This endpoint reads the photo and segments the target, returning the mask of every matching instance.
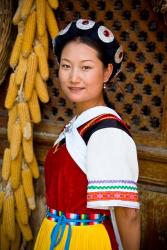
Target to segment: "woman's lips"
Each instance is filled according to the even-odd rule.
[[[81,87],[69,87],[69,90],[74,93],[77,93],[83,90],[85,88]]]

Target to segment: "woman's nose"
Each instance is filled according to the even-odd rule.
[[[77,69],[73,69],[71,70],[70,79],[71,83],[78,83],[80,79],[79,70]]]

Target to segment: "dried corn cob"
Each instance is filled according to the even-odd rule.
[[[33,197],[35,195],[33,185],[33,179],[31,171],[27,164],[24,164],[22,171],[22,180],[24,191],[27,199],[28,198]]]
[[[44,48],[43,47],[41,43],[40,45],[40,43],[36,41],[34,48],[34,50],[37,56],[38,60],[39,71],[43,80],[47,80],[49,76],[49,71],[47,59]]]
[[[26,73],[27,69],[27,59],[25,58],[20,54],[19,63],[16,69],[16,84],[19,85],[23,83]]]
[[[38,39],[39,41],[42,45],[45,51],[46,57],[48,58],[49,44],[48,38],[48,34],[46,30],[45,31],[45,32],[43,36],[39,36],[38,34]]]
[[[10,242],[6,234],[4,226],[1,224],[0,225],[0,249],[3,250],[9,250],[10,248]]]
[[[21,101],[17,104],[17,110],[18,116],[21,124],[21,128],[23,132],[24,131],[24,127],[25,127],[27,123],[30,123],[30,117],[29,108],[27,102]]]
[[[36,205],[35,207],[35,196],[33,184],[33,179],[31,171],[29,168],[26,168],[22,170],[22,181],[24,190],[28,203],[28,205],[31,210],[35,209]]]
[[[3,159],[2,170],[2,176],[3,180],[7,181],[10,175],[11,165],[11,150],[8,148],[7,147],[4,151]]]
[[[21,184],[16,191],[14,193],[15,198],[16,202],[16,206],[19,214],[20,215],[20,219],[23,224],[28,224],[28,211],[27,207],[26,200],[24,193],[23,187]]]
[[[34,153],[33,161],[30,163],[28,165],[31,171],[34,178],[37,179],[39,176],[39,169],[35,154]]]
[[[32,137],[32,124],[29,122],[27,122],[24,127],[23,132],[23,137],[27,140],[31,139]]]
[[[6,194],[4,199],[3,208],[3,224],[4,222],[5,231],[7,235],[10,240],[15,240],[15,223],[14,206],[14,198],[13,193],[8,193],[10,194]]]
[[[10,142],[12,130],[13,125],[15,122],[17,118],[17,112],[16,105],[12,105],[14,106],[8,111],[8,118],[7,129],[8,141]]]
[[[23,0],[19,0],[19,1],[18,7],[14,15],[12,20],[14,25],[17,25],[21,19],[21,9],[23,2]]]
[[[11,153],[11,157],[13,161],[17,156],[19,152],[21,144],[22,136],[21,126],[20,123],[19,119],[16,119],[15,123],[13,125],[11,137],[10,145]]]
[[[42,79],[39,73],[37,71],[35,85],[36,92],[41,102],[46,103],[49,101],[49,96],[46,84]]]
[[[11,68],[14,69],[15,69],[15,68],[18,63],[19,58],[22,44],[23,40],[23,27],[24,26],[20,25],[17,27],[19,28],[15,43],[14,44],[10,58],[10,59],[9,63]]]
[[[11,241],[11,246],[10,250],[20,250],[21,248],[20,249],[21,237],[21,233],[18,223],[16,223],[15,227],[16,225],[16,236],[14,241]]]
[[[31,98],[28,103],[29,107],[32,120],[35,123],[39,123],[41,120],[41,114],[40,107],[37,95],[35,90],[34,88]]]
[[[24,0],[24,1],[21,8],[21,17],[24,21],[26,19],[30,12],[33,2],[33,0]]]
[[[28,198],[27,199],[27,200],[30,211],[35,209],[36,207],[35,197],[30,197]]]
[[[31,98],[33,87],[34,89],[35,80],[37,69],[37,57],[35,53],[33,52],[29,55],[27,63],[27,70],[24,87],[24,93],[26,101],[27,101]]]
[[[12,73],[10,76],[9,84],[6,97],[5,100],[5,108],[9,109],[12,108],[13,105],[17,96],[18,90],[18,88],[16,84],[15,77],[15,73]]]
[[[27,163],[31,163],[33,160],[33,153],[34,155],[33,148],[33,144],[32,137],[30,140],[26,140],[23,136],[23,142],[22,140],[23,147],[23,151],[25,160]]]
[[[28,57],[29,53],[30,54],[32,47],[33,41],[34,41],[36,26],[36,13],[34,10],[28,17],[25,25],[24,36],[22,46],[22,53],[23,57]]]
[[[17,157],[13,160],[11,162],[11,185],[13,189],[17,189],[19,186],[21,182],[21,172],[22,156],[22,150],[20,150]]]
[[[10,173],[11,159],[11,152],[9,148],[6,148],[4,151],[2,166],[2,176],[3,180],[7,181],[9,178]]]
[[[49,4],[51,7],[51,8],[56,9],[57,9],[59,5],[58,0],[48,0]]]
[[[59,29],[58,31],[58,27],[56,19],[52,10],[47,2],[46,3],[46,21],[47,27],[49,31],[49,33],[52,39],[54,39],[58,33]]]
[[[37,29],[39,36],[43,36],[45,32],[46,27],[45,26],[45,0],[36,0],[36,4],[37,16]]]
[[[16,213],[16,218],[21,231],[25,240],[28,241],[32,240],[33,238],[32,232],[30,227],[29,224],[23,224],[20,219],[20,216],[17,210]]]
[[[0,193],[0,215],[2,210],[4,198],[5,194],[5,192],[1,190]]]

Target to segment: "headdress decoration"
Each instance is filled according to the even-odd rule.
[[[88,37],[92,40],[97,42],[101,46],[103,50],[104,56],[106,58],[107,64],[112,63],[113,67],[113,71],[111,77],[112,78],[116,76],[120,71],[121,65],[123,58],[123,49],[121,45],[119,43],[114,36],[114,35],[111,30],[104,26],[99,23],[92,20],[83,19],[79,19],[69,23],[64,29],[60,31],[53,41],[53,46],[54,52],[56,55],[59,62],[62,50],[66,44],[68,42],[76,37]]]

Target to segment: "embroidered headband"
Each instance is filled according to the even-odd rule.
[[[79,19],[69,23],[65,28],[58,33],[58,36],[53,39],[53,49],[59,61],[63,47],[71,40],[72,40],[76,37],[87,37],[91,40],[94,41],[101,46],[105,60],[107,64],[111,63],[113,66],[113,70],[112,74],[110,78],[112,78],[118,74],[120,70],[121,65],[123,58],[123,48],[115,38],[111,30],[104,26],[99,23],[95,22],[91,20],[83,19]]]

